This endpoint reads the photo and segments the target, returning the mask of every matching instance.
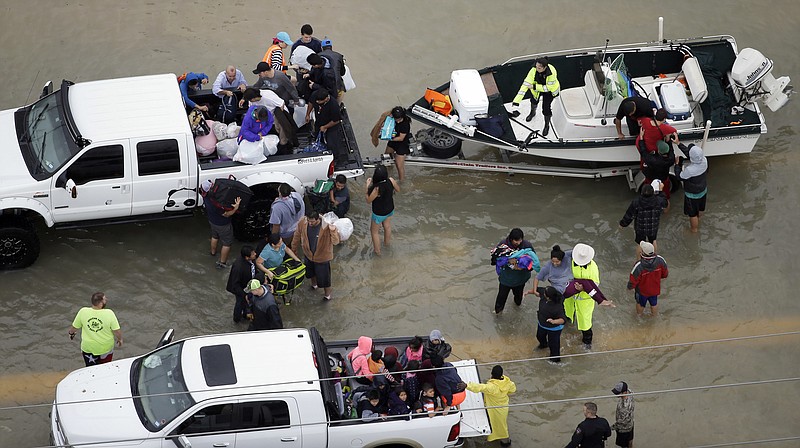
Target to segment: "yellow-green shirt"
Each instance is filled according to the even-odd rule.
[[[103,309],[97,310],[91,307],[83,307],[77,314],[72,324],[73,327],[81,329],[81,351],[97,355],[103,355],[113,350],[115,340],[113,331],[121,329],[114,311],[107,309]]]

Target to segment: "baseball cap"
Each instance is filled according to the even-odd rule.
[[[282,32],[277,33],[276,38],[281,41],[282,41],[288,45],[292,45],[293,43],[288,33],[284,31],[280,31]]]
[[[618,383],[617,383],[613,389],[612,388],[612,392],[616,395],[618,395],[624,392],[628,392],[628,386],[626,382],[622,381]]]
[[[658,140],[657,145],[657,149],[659,154],[667,154],[669,151],[669,145],[663,140]]]
[[[250,293],[254,290],[259,289],[262,285],[260,281],[256,279],[253,279],[249,281],[244,289],[245,294],[246,293]]]
[[[322,47],[331,46],[332,46],[332,41],[326,37],[326,38],[322,40],[321,45]]]
[[[270,69],[270,65],[266,62],[263,61],[258,63],[256,69],[253,70],[253,74],[259,74],[260,72],[267,71]]]

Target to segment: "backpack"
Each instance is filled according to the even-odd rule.
[[[306,266],[301,262],[296,261],[292,259],[288,259],[273,270],[274,276],[270,283],[274,286],[274,295],[284,295],[291,292],[302,284],[305,277],[306,270]]]
[[[223,96],[218,110],[216,115],[217,121],[222,122],[227,124],[231,123],[235,121],[235,117],[238,106],[237,102],[237,98],[234,94],[230,96]]]
[[[233,179],[223,178],[218,178],[214,180],[212,188],[206,194],[205,198],[211,201],[212,204],[224,210],[231,210],[234,202],[237,197],[241,198],[239,211],[244,210],[253,196],[253,192],[243,183]]]

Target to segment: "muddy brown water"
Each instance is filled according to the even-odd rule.
[[[595,351],[800,330],[798,239],[798,100],[776,113],[765,111],[769,130],[751,154],[710,160],[708,208],[699,235],[690,234],[678,200],[662,222],[658,246],[670,265],[657,319],[635,317],[632,295],[624,289],[634,255],[633,230],[618,231],[617,224],[632,196],[621,178],[598,181],[412,168],[397,200],[393,246],[379,258],[372,257],[363,177],[352,182],[354,236],[335,250],[334,300],[327,304],[305,287],[297,293],[292,306],[281,309],[286,325],[318,328],[329,339],[422,334],[439,327],[458,357],[490,362],[535,357],[535,301],[509,307],[500,317],[491,313],[497,285],[488,250],[513,227],[521,227],[541,255],[554,244],[590,243],[596,250],[603,288],[620,307],[595,311]],[[212,78],[229,63],[238,64],[249,80],[272,34],[283,29],[296,36],[302,23],[312,22],[318,37],[328,36],[346,57],[358,87],[345,97],[363,155],[378,156],[366,135],[380,112],[396,104],[410,104],[428,87],[446,82],[452,69],[480,68],[518,55],[548,50],[655,39],[659,14],[665,16],[667,38],[731,33],[742,47],[755,47],[775,61],[775,74],[800,78],[799,3],[786,0],[757,5],[748,1],[643,3],[582,1],[551,4],[540,2],[336,2],[277,3],[248,1],[207,3],[174,1],[109,3],[86,1],[1,2],[0,7],[0,108],[19,106],[48,79],[78,81],[164,72],[204,71]],[[42,257],[28,270],[0,273],[0,407],[52,402],[54,386],[68,371],[81,367],[77,339],[72,343],[65,333],[74,315],[96,289],[106,291],[124,329],[125,344],[116,357],[136,356],[151,348],[165,328],[175,328],[178,337],[241,330],[230,321],[232,300],[224,290],[226,273],[216,270],[207,252],[207,222],[200,214],[190,219],[42,233]],[[800,363],[797,335],[765,339],[579,357],[555,366],[539,361],[506,364],[506,372],[519,386],[512,403],[607,395],[616,381],[626,380],[636,392],[795,377]],[[637,399],[636,446],[686,446],[799,436],[795,406],[800,397],[800,384],[789,382],[704,391],[658,394]],[[516,446],[564,446],[582,416],[579,402],[518,406],[510,412],[509,427]],[[47,445],[48,408],[0,410],[0,447]],[[582,353],[579,335],[572,327],[563,336],[563,353]],[[495,149],[466,145],[468,157],[498,159]],[[613,421],[614,399],[599,398],[599,414]],[[768,446],[799,446],[795,440]],[[470,446],[493,446],[477,439]]]

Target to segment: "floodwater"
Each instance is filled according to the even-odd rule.
[[[555,244],[590,243],[596,250],[604,290],[620,306],[596,310],[594,352],[800,330],[798,239],[800,158],[795,147],[800,105],[796,100],[777,113],[766,111],[769,129],[752,154],[710,160],[708,209],[698,235],[689,234],[679,195],[662,222],[658,246],[670,266],[657,319],[635,317],[632,295],[624,289],[634,254],[633,231],[616,226],[632,196],[622,178],[598,181],[413,168],[396,200],[393,246],[379,258],[372,257],[363,177],[352,183],[354,236],[337,248],[333,271],[335,299],[327,304],[305,287],[281,313],[288,327],[318,327],[327,339],[411,335],[441,329],[457,356],[490,364],[481,370],[486,379],[492,363],[542,356],[535,348],[535,301],[496,316],[491,312],[498,282],[489,261],[489,249],[513,227],[521,227],[542,256]],[[756,4],[748,1],[632,3],[619,1],[543,2],[404,1],[400,2],[201,2],[5,1],[0,4],[0,109],[23,105],[48,79],[77,81],[166,72],[203,71],[213,77],[229,63],[239,65],[249,80],[273,33],[284,30],[296,37],[302,24],[311,21],[318,37],[328,36],[346,57],[358,87],[345,97],[364,155],[375,156],[384,150],[371,147],[367,133],[381,112],[396,104],[410,104],[428,87],[446,82],[452,69],[484,67],[517,55],[558,49],[656,39],[658,15],[665,16],[665,37],[732,34],[741,48],[754,46],[775,61],[775,74],[800,78],[800,4],[792,0]],[[232,299],[224,290],[227,273],[216,270],[207,252],[207,222],[199,214],[192,219],[42,233],[42,258],[29,270],[0,273],[0,407],[51,402],[54,386],[68,371],[81,367],[78,340],[70,341],[65,333],[74,315],[96,289],[106,292],[125,332],[125,345],[115,357],[135,356],[150,349],[165,328],[174,327],[178,337],[243,330],[230,321]],[[519,386],[508,422],[515,446],[564,446],[580,420],[583,397],[607,396],[616,381],[626,380],[637,393],[797,377],[800,360],[798,335],[761,339],[591,355],[569,359],[558,367],[541,361],[505,363],[507,373]],[[639,397],[636,409],[636,446],[664,447],[708,445],[800,436],[796,413],[800,384],[793,381],[696,391],[668,392]],[[48,408],[0,409],[0,447],[47,446]],[[579,334],[572,327],[563,334],[564,354],[582,353]],[[599,414],[613,421],[615,399],[598,397]],[[467,146],[468,157],[498,159],[495,149]],[[772,447],[800,446],[794,440],[768,444]],[[543,400],[574,399],[568,403],[532,404]],[[493,446],[478,439],[469,446]]]

